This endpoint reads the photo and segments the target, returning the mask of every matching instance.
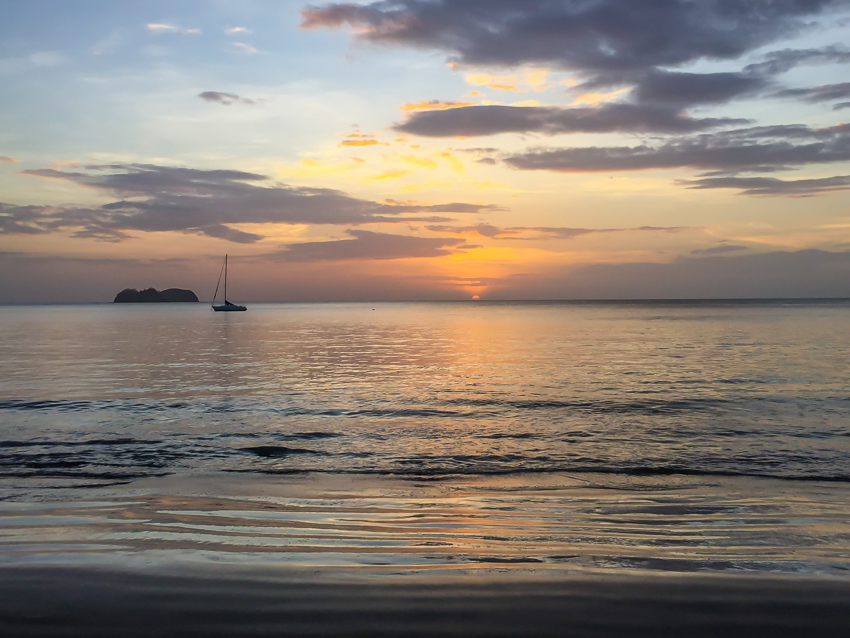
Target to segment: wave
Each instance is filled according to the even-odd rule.
[[[89,446],[124,446],[147,445],[157,445],[165,442],[161,440],[145,440],[129,438],[118,438],[114,439],[97,439],[62,441],[35,439],[22,441],[20,440],[0,440],[0,448],[48,447],[66,447]]]
[[[202,414],[258,415],[276,418],[320,417],[391,419],[481,419],[498,415],[507,418],[534,411],[582,415],[621,416],[674,416],[694,414],[719,415],[742,410],[749,412],[767,409],[844,410],[850,408],[850,397],[826,397],[815,400],[802,397],[766,396],[753,395],[730,398],[689,398],[662,400],[654,396],[643,400],[583,400],[548,398],[534,399],[495,397],[440,398],[431,400],[428,405],[419,405],[413,400],[403,401],[396,407],[378,407],[374,405],[345,409],[328,406],[275,405],[275,397],[259,404],[256,400],[218,403],[175,401],[140,401],[136,399],[113,399],[93,401],[73,400],[0,400],[0,411],[51,411],[64,412],[113,411],[137,414],[154,412],[158,413],[184,410],[196,416]],[[725,435],[745,435],[743,430],[726,429]],[[318,438],[326,434],[305,433],[306,439],[314,435]],[[714,436],[723,436],[721,427],[717,432],[708,432]],[[819,438],[802,432],[796,436]],[[752,436],[753,432],[747,431],[746,436]]]
[[[56,478],[73,479],[91,479],[107,481],[114,481],[120,483],[125,483],[144,478],[161,477],[168,476],[171,472],[128,472],[106,471],[101,472],[89,471],[66,471],[58,469],[47,472],[41,471],[37,472],[22,470],[0,470],[0,478],[52,479]]]
[[[435,406],[382,408],[368,407],[357,409],[342,409],[324,406],[313,408],[301,406],[276,407],[272,406],[257,407],[256,403],[236,404],[214,404],[178,402],[141,402],[137,400],[108,400],[94,401],[72,400],[0,400],[0,410],[25,411],[48,411],[71,412],[113,410],[139,412],[177,410],[182,409],[199,410],[211,413],[265,413],[280,416],[324,416],[394,418],[415,417],[450,417],[454,418],[479,415],[473,412],[442,408],[441,405],[466,408],[489,407],[526,410],[571,410],[604,414],[611,413],[639,413],[656,414],[689,412],[713,410],[731,402],[723,399],[692,399],[661,401],[657,400],[616,402],[612,401],[586,401],[551,399],[465,398],[436,400]]]
[[[501,407],[526,410],[570,410],[603,414],[639,413],[652,414],[710,411],[733,402],[723,399],[690,399],[661,401],[657,400],[618,402],[614,401],[584,401],[548,399],[531,400],[527,399],[462,398],[464,399],[447,399],[446,403],[467,407]]]
[[[308,449],[287,447],[283,446],[264,445],[258,446],[239,448],[242,451],[247,452],[265,458],[274,458],[305,454],[320,455],[326,456],[328,453],[323,451]]]
[[[667,467],[636,467],[620,469],[593,467],[581,467],[565,466],[544,468],[481,468],[473,469],[443,468],[411,469],[399,468],[381,469],[375,468],[323,469],[299,467],[285,468],[229,468],[222,471],[233,473],[284,475],[316,474],[323,475],[370,475],[414,479],[446,480],[459,477],[528,475],[543,474],[616,476],[633,477],[661,477],[684,476],[700,478],[745,478],[800,482],[850,483],[850,474],[798,474],[792,475],[730,470],[702,470]]]

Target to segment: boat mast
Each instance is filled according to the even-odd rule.
[[[225,266],[224,287],[224,295],[225,305],[227,302],[226,288],[227,282],[227,255],[226,253],[225,262]]]

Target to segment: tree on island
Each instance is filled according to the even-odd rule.
[[[199,300],[195,293],[190,290],[173,288],[164,290],[160,292],[153,287],[139,291],[131,288],[125,289],[116,295],[113,303],[156,303],[179,302],[198,302]]]

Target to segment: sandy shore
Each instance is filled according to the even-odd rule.
[[[847,564],[846,486],[733,479],[650,478],[616,483],[613,477],[580,480],[566,475],[445,480],[425,483],[371,477],[323,476],[262,478],[205,475],[143,481],[126,486],[57,491],[0,501],[0,636],[200,636],[673,636],[727,638],[734,636],[850,636],[850,582]]]
[[[495,574],[433,577],[384,574],[367,576],[352,574],[223,566],[181,571],[177,565],[168,570],[6,566],[0,569],[0,634],[7,636],[576,636],[800,636],[850,636],[850,582],[836,580],[736,575],[586,575],[548,579]]]

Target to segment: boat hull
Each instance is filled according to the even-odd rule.
[[[248,309],[244,306],[233,304],[227,305],[219,305],[217,306],[213,305],[212,309],[217,312],[234,312],[245,311]]]

